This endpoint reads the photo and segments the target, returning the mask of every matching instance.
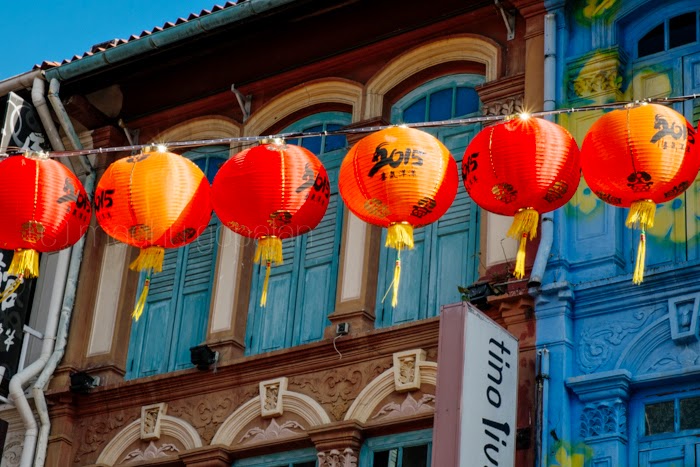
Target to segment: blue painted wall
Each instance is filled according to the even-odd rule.
[[[583,183],[572,202],[555,213],[555,240],[542,287],[531,291],[536,295],[537,343],[539,351],[547,350],[550,366],[548,388],[542,399],[547,413],[540,440],[545,450],[540,466],[558,465],[553,454],[558,440],[591,447],[592,456],[586,466],[700,466],[700,425],[694,405],[700,391],[700,283],[699,239],[700,185],[697,181],[683,196],[658,207],[655,227],[648,232],[647,265],[644,282],[637,287],[630,282],[639,235],[623,227],[627,212],[601,203]],[[568,107],[646,97],[675,96],[700,92],[700,4],[696,1],[584,0],[545,2],[557,19],[557,107]],[[596,119],[583,114],[560,119],[579,139]],[[683,34],[692,39],[675,47],[671,36],[681,30],[679,16],[686,14],[695,22]],[[700,108],[700,98],[674,107],[697,125]],[[646,40],[660,51],[644,56],[638,44]],[[660,25],[662,33],[658,38],[651,31]]]

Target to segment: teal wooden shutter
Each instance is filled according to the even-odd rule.
[[[175,313],[176,299],[176,280],[179,276],[178,265],[179,251],[175,249],[166,249],[164,259],[162,272],[152,276],[149,293],[142,317],[137,321],[133,322],[129,346],[126,379],[150,376],[167,371],[168,359],[163,357],[163,345],[170,342],[172,329],[170,322]],[[137,296],[139,296],[143,287],[142,277]]]
[[[189,348],[202,343],[205,338],[211,300],[213,277],[217,251],[219,222],[213,214],[209,226],[194,242],[179,249],[166,249],[162,272],[152,275],[150,288],[143,315],[139,321],[132,324],[125,379],[140,378],[191,367]],[[220,166],[228,158],[228,148],[210,147],[184,154],[203,170],[210,182]],[[142,290],[145,275],[141,275],[138,293]]]
[[[685,194],[686,200],[687,238],[688,260],[694,260],[700,258],[700,175],[691,187],[689,187]],[[683,69],[684,95],[695,94],[700,95],[700,52],[683,58]],[[697,129],[700,122],[700,98],[697,98],[684,103],[684,113],[686,117],[693,125]],[[696,145],[700,144],[700,133],[696,133]]]
[[[339,166],[346,151],[346,141],[344,136],[325,136],[288,141],[288,143],[301,145],[318,155],[327,170],[331,187],[331,194],[328,208],[322,220],[315,229],[304,235],[283,241],[284,265],[271,268],[267,304],[265,308],[259,306],[261,288],[264,280],[265,268],[255,264],[249,305],[246,354],[253,354],[276,350],[319,340],[323,337],[323,331],[328,322],[327,315],[334,310],[343,213],[343,206],[338,194],[337,182]],[[282,132],[307,131],[332,131],[350,123],[350,115],[338,112],[323,112],[303,119],[288,127]]]
[[[456,199],[446,213],[437,222],[414,231],[414,249],[401,253],[401,280],[397,307],[392,308],[389,288],[392,282],[396,255],[394,250],[381,247],[377,300],[377,326],[387,326],[437,316],[442,305],[457,302],[461,299],[456,286],[472,284],[477,278],[478,230],[478,210],[472,202],[460,179]],[[392,118],[394,122],[414,122],[453,118],[478,111],[478,97],[472,87],[482,82],[483,77],[474,75],[456,75],[433,80],[412,91],[392,107]],[[477,124],[462,127],[426,130],[442,141],[452,153],[459,165],[467,145],[480,128]],[[383,246],[386,235],[385,229],[381,240]]]

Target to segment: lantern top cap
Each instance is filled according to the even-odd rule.
[[[284,145],[284,142],[285,143],[283,138],[273,137],[269,137],[271,138],[265,138],[260,140],[260,145],[272,144],[277,145]]]

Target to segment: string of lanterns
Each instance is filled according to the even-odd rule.
[[[484,122],[497,122],[481,131],[467,147],[462,163],[462,182],[474,202],[487,211],[515,217],[508,235],[520,240],[514,276],[523,278],[526,241],[535,237],[540,214],[562,207],[575,193],[582,174],[592,191],[602,200],[615,206],[631,207],[627,226],[639,225],[641,232],[634,282],[641,283],[644,274],[645,230],[653,225],[654,206],[681,195],[692,184],[700,169],[700,155],[695,143],[695,130],[683,116],[666,106],[643,102],[592,106],[585,109],[616,109],[597,120],[586,136],[580,152],[572,136],[562,126],[534,117],[583,110],[579,108],[506,117],[482,117],[407,125],[378,127],[352,147],[340,166],[339,193],[349,209],[362,220],[388,229],[386,246],[399,250],[394,272],[392,305],[396,307],[401,273],[400,250],[413,248],[413,229],[435,222],[445,213],[455,198],[459,176],[454,158],[439,140],[416,128]],[[213,209],[226,227],[242,235],[257,239],[256,260],[267,268],[260,304],[265,307],[271,265],[282,263],[282,239],[304,234],[317,226],[329,205],[330,187],[326,170],[316,156],[301,147],[259,137],[244,137],[168,144],[173,147],[255,141],[263,143],[237,153],[220,168],[211,187],[196,164],[159,146],[136,146],[53,153],[55,157],[139,149],[141,153],[113,162],[101,178],[96,189],[94,204],[98,223],[112,238],[142,249],[131,269],[146,271],[146,281],[133,314],[136,320],[144,310],[151,274],[161,271],[165,248],[176,248],[194,241],[208,225]],[[73,245],[86,231],[92,206],[79,180],[61,164],[44,156],[23,155],[0,160],[0,207],[6,218],[0,229],[0,246],[16,250],[10,270],[21,278],[38,275],[38,252],[53,251]],[[287,138],[370,131],[366,128],[346,131],[284,134]],[[663,100],[679,102],[696,95]]]

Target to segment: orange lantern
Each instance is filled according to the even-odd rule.
[[[683,193],[694,181],[700,168],[700,160],[696,153],[694,128],[682,115],[670,108],[654,104],[644,104],[607,113],[595,122],[585,137],[582,147],[582,169],[584,178],[590,188],[600,199],[614,206],[630,208],[626,223],[627,227],[638,226],[641,231],[633,282],[638,285],[643,279],[646,243],[645,230],[653,226],[656,204],[668,201]]]
[[[458,176],[456,164],[448,149],[438,140],[426,132],[405,127],[390,127],[364,137],[353,146],[343,161],[339,174],[339,191],[348,208],[359,218],[368,223],[388,228],[385,246],[397,249],[399,253],[394,272],[392,307],[397,304],[400,275],[400,250],[413,248],[413,229],[435,222],[447,211],[456,196],[458,181]]]
[[[557,124],[538,118],[521,117],[485,128],[475,137],[467,148],[462,163],[462,176],[467,191],[476,204],[488,211],[501,215],[515,216],[507,235],[519,241],[514,276],[519,279],[524,276],[526,241],[536,236],[540,214],[554,210],[566,204],[576,191],[580,180],[580,161],[578,147],[569,132]]]
[[[241,151],[220,167],[212,185],[214,208],[222,223],[235,232],[247,237],[257,239],[255,262],[267,264],[260,305],[265,307],[271,264],[283,264],[281,240],[307,233],[318,225],[326,211],[330,196],[330,185],[326,170],[318,158],[311,152],[300,146],[286,144],[280,139]]]
[[[11,156],[0,163],[0,211],[3,217],[0,223],[0,247],[15,250],[8,272],[19,277],[13,288],[5,293],[7,295],[15,291],[25,278],[37,277],[39,273],[39,252],[47,252],[60,250],[76,243],[88,229],[91,213],[91,203],[79,179],[64,165],[46,156]]]
[[[161,272],[165,248],[175,248],[186,245],[196,239],[206,229],[211,217],[210,186],[203,172],[191,161],[179,155],[163,151],[151,151],[147,149],[143,153],[118,160],[110,165],[99,181],[95,194],[95,209],[97,221],[107,234],[120,241],[141,249],[139,256],[130,266],[131,270],[147,271],[146,281],[133,315],[137,320],[143,311],[150,283],[151,272]]]

